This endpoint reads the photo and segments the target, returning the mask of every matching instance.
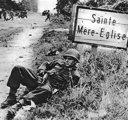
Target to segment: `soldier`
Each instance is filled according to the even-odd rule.
[[[50,11],[48,9],[46,20],[45,18],[45,22],[49,19],[50,22]]]
[[[27,19],[27,11],[25,10],[21,13],[23,13],[23,18],[26,17]]]
[[[14,115],[15,111],[16,111],[26,104],[29,105],[31,104],[31,100],[35,105],[46,102],[52,96],[55,91],[64,90],[66,90],[69,86],[73,87],[73,86],[77,85],[80,78],[80,75],[77,69],[76,64],[79,63],[80,57],[80,56],[79,52],[75,49],[69,49],[63,56],[64,60],[60,59],[61,60],[56,60],[49,62],[42,63],[38,70],[36,75],[36,73],[35,73],[31,70],[27,68],[20,66],[16,66],[12,69],[11,74],[8,80],[7,86],[10,87],[10,91],[8,96],[6,100],[1,104],[1,108],[5,108],[9,106],[12,106],[8,113],[9,114]],[[16,94],[18,87],[19,89],[20,84],[21,84],[27,87],[28,91],[28,93],[22,97],[19,101],[18,103],[16,100]],[[6,116],[10,119],[10,115]]]
[[[2,10],[4,21],[7,21],[7,14],[5,9]]]
[[[10,12],[10,19],[13,20],[14,16],[14,14],[12,10]]]

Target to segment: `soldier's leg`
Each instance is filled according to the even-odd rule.
[[[49,20],[50,22],[50,18],[49,16]]]
[[[39,104],[49,101],[47,100],[52,96],[52,92],[51,88],[47,83],[46,85],[40,86],[38,87],[34,90],[30,92],[25,96],[24,97],[25,101],[29,101],[32,100],[36,105]]]
[[[18,66],[20,65],[16,66],[12,69],[12,70],[7,83],[7,86],[11,88],[18,89],[20,85],[21,84],[25,86],[26,86],[31,89],[35,89],[37,87],[38,83],[38,78],[36,74],[37,73],[35,73],[31,70],[22,66]]]
[[[20,66],[15,66],[12,70],[7,83],[7,86],[10,87],[9,95],[8,96],[6,100],[1,104],[1,108],[4,108],[8,106],[12,105],[16,103],[16,98],[15,94],[16,94],[18,87],[19,89],[20,84],[24,85],[25,86],[30,90],[32,90],[36,88],[38,84],[38,78],[36,74],[31,70],[27,68]]]
[[[34,90],[29,93],[25,96],[24,95],[23,99],[19,100],[19,102],[18,102],[10,108],[7,112],[7,114],[6,119],[9,120],[11,118],[13,119],[17,111],[23,106],[27,105],[31,105],[31,103],[36,105],[33,106],[36,107],[34,106],[42,103],[47,102],[47,101],[52,95],[52,91],[50,86],[48,86],[50,85],[46,83],[46,85],[38,87]]]
[[[45,22],[48,20],[48,17],[46,17]]]
[[[33,104],[37,105],[48,101],[48,99],[52,96],[52,92],[50,87],[48,85],[44,85],[44,86],[36,88],[36,89],[30,92],[21,99],[15,104],[14,104],[8,112],[8,113],[7,117],[10,117],[10,115],[15,115],[16,112],[23,106],[27,105],[31,105],[31,100],[33,103]]]

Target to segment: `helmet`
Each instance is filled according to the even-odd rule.
[[[67,50],[63,56],[65,58],[66,57],[70,57],[74,58],[78,63],[80,59],[80,55],[79,52],[75,49],[70,49],[68,50]]]

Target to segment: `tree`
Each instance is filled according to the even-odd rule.
[[[30,5],[30,0],[22,0],[21,4],[22,2],[22,6],[24,6],[24,10],[25,9],[30,11],[31,6]]]
[[[80,0],[57,0],[56,8],[57,10],[58,15],[59,14],[63,14],[65,17],[65,15],[70,17],[71,15],[71,9],[74,3],[75,4]]]
[[[8,10],[12,10],[11,9],[15,10],[19,9],[18,5],[15,1],[9,0],[0,0],[0,8],[4,8]]]
[[[6,0],[0,0],[0,8],[3,8],[6,4]]]
[[[18,4],[14,1],[13,2],[12,0],[10,9],[13,9],[15,11],[20,9]]]

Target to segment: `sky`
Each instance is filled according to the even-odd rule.
[[[52,12],[56,5],[57,1],[58,0],[38,0],[38,12],[43,12],[45,10],[50,10]]]

